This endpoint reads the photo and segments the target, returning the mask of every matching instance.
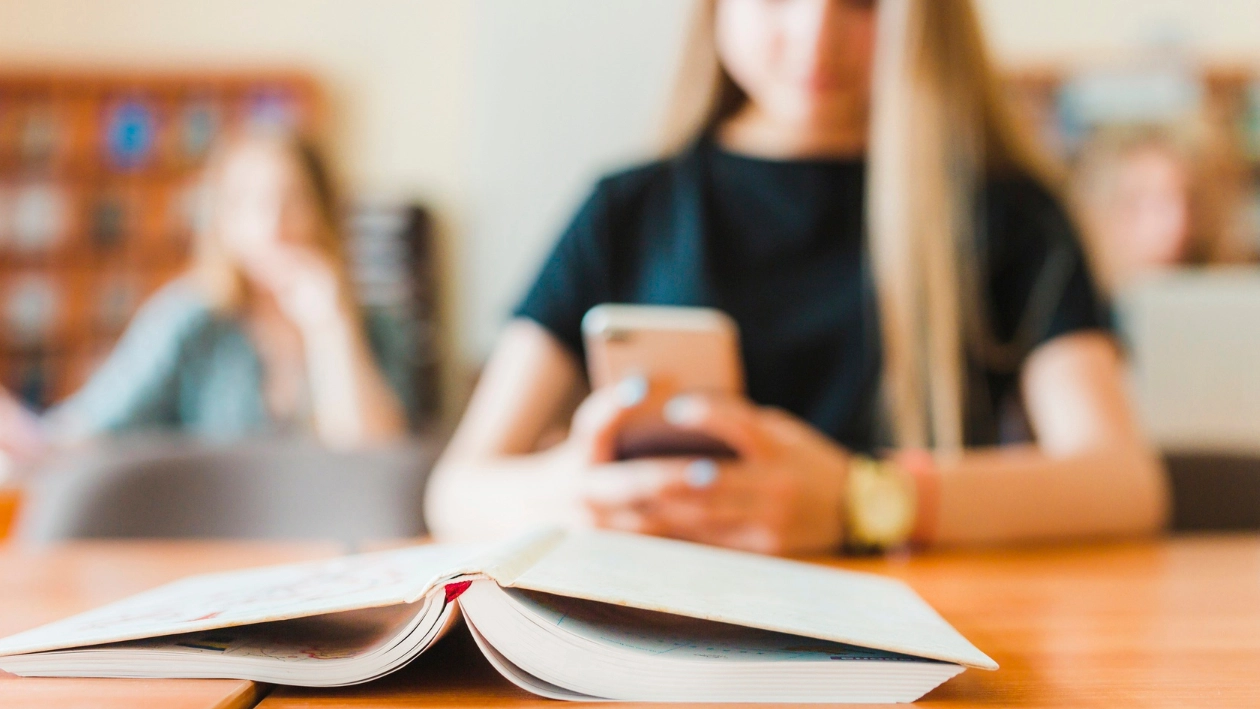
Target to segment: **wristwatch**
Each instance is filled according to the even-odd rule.
[[[862,456],[855,456],[850,460],[847,482],[845,542],[850,550],[862,552],[883,551],[908,543],[914,528],[918,501],[913,476],[898,464],[888,460],[878,460]]]

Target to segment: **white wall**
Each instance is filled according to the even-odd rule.
[[[437,207],[457,272],[449,276],[459,348],[467,360],[479,359],[574,205],[601,170],[648,154],[689,3],[675,0],[0,0],[0,66],[46,62],[201,66],[279,64],[310,68],[329,85],[338,119],[336,151],[353,185],[361,191],[417,196]],[[1260,57],[1260,0],[978,0],[999,58],[1014,63],[1122,53],[1171,34],[1195,51],[1231,59]]]
[[[645,157],[669,86],[682,33],[687,3],[676,0],[529,0],[480,0],[473,13],[474,43],[470,201],[467,237],[461,247],[465,278],[462,284],[466,350],[473,358],[489,350],[506,314],[527,285],[544,254],[599,172]]]
[[[985,19],[992,43],[999,56],[1010,61],[1031,61],[1119,54],[1155,41],[1176,40],[1198,54],[1225,60],[1255,61],[1260,55],[1260,3],[1255,0],[977,0]]]
[[[443,204],[458,202],[467,184],[464,175],[469,76],[469,2],[459,0],[0,0],[0,69],[49,63],[73,66],[138,66],[147,69],[276,66],[310,70],[323,82],[333,102],[335,153],[353,186],[365,190],[422,195]]]

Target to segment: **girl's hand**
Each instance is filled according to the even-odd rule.
[[[585,480],[586,501],[596,525],[772,554],[809,554],[836,550],[843,541],[843,506],[849,457],[846,451],[802,421],[777,409],[761,408],[741,399],[687,395],[674,398],[663,409],[670,424],[719,438],[738,453],[738,459],[717,461],[706,460],[648,459],[600,465]]]
[[[539,454],[541,463],[536,483],[549,492],[542,496],[548,508],[542,516],[554,523],[574,527],[591,527],[596,525],[595,515],[586,503],[587,490],[598,470],[614,471],[633,463],[616,463],[617,437],[626,420],[649,404],[650,386],[644,377],[633,375],[615,385],[596,390],[585,399],[574,414],[567,437],[563,441]]]
[[[275,254],[264,263],[256,264],[253,270],[262,276],[263,285],[273,294],[282,312],[304,333],[311,333],[332,324],[345,324],[348,294],[343,293],[343,285],[334,266],[324,255],[313,249],[306,247],[280,245],[275,247]]]

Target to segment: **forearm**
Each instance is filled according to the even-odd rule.
[[[564,463],[554,451],[481,459],[445,456],[436,465],[426,489],[425,518],[429,533],[442,540],[474,540],[496,538],[544,525],[578,524],[581,520],[569,519],[573,512],[558,499],[565,494],[553,480]]]
[[[335,445],[352,446],[387,440],[402,435],[406,429],[405,415],[401,405],[377,367],[363,335],[348,317],[342,317],[310,333],[304,333],[305,350],[316,429],[322,440]]]
[[[955,461],[939,464],[935,495],[936,529],[928,537],[938,544],[997,543],[1063,538],[1081,538],[1149,534],[1162,528],[1168,512],[1168,492],[1161,462],[1144,446],[1136,442],[1055,458],[1034,446],[986,449],[968,452]]]

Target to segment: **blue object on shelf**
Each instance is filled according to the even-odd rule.
[[[151,106],[141,99],[125,99],[110,107],[106,121],[106,146],[108,155],[114,167],[121,169],[134,169],[146,165],[153,153],[156,135],[156,117]]]

